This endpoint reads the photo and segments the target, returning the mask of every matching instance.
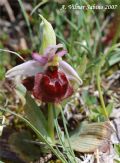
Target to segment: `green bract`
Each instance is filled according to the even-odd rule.
[[[42,24],[41,22],[40,27],[44,28],[43,29],[42,34],[42,42],[40,50],[40,53],[43,54],[45,49],[49,46],[52,45],[56,45],[56,36],[52,26],[42,15],[38,15],[41,17],[42,21]]]

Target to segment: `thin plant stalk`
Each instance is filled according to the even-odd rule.
[[[57,134],[60,142],[63,147],[64,145],[64,144],[61,137],[61,134],[59,126],[56,112],[56,108],[54,108],[54,122]],[[53,105],[53,107],[54,107],[54,106]]]
[[[71,153],[73,157],[74,162],[77,163],[77,161],[76,161],[74,152],[71,146],[70,141],[69,134],[67,129],[65,117],[62,109],[61,108],[61,113],[63,121],[63,123],[65,130],[65,134],[66,132],[67,139]]]
[[[48,128],[49,136],[50,136],[52,141],[55,142],[54,133],[54,117],[53,108],[54,110],[52,103],[48,103]]]
[[[85,51],[86,49],[88,53],[92,56],[92,52],[91,51],[88,47],[77,41],[74,42],[74,43],[79,45],[85,49]]]
[[[47,0],[43,0],[43,1],[39,3],[35,6],[31,12],[30,16],[31,14],[32,16],[34,12],[35,13],[37,9],[41,7],[43,5],[49,1]]]
[[[25,62],[24,58],[19,54],[16,52],[10,50],[4,49],[0,49],[0,53],[2,50],[2,52],[6,52],[14,54],[18,57],[24,62]]]
[[[54,122],[57,133],[58,137],[62,147],[62,149],[66,149],[64,147],[63,141],[62,141],[59,129],[59,124],[58,126],[57,118],[55,118]],[[64,156],[63,155],[59,150],[58,148],[59,154],[60,152],[63,158]],[[68,163],[66,159],[64,158],[66,163]]]
[[[103,96],[100,84],[101,84],[100,72],[98,71],[96,76],[97,78],[97,86],[99,94],[101,104],[102,108],[102,111],[106,119],[109,120],[107,111],[105,105]]]
[[[65,143],[63,141],[61,137],[61,132],[59,126],[58,121],[56,117],[56,110],[54,108],[54,119],[55,117],[54,122],[55,126],[58,137],[59,141],[59,143],[61,143],[62,148],[66,153],[66,154],[68,157],[69,159],[69,152],[67,148],[65,147]],[[67,163],[68,163],[66,159],[65,158],[66,162]]]
[[[20,7],[26,22],[29,32],[31,41],[33,42],[32,39],[33,41],[32,37],[33,38],[32,30],[31,29],[29,20],[24,7],[23,4],[22,0],[18,0]]]

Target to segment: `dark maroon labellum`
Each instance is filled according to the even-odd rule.
[[[44,102],[59,102],[64,99],[72,95],[73,93],[73,88],[71,87],[69,82],[65,74],[56,67],[50,67],[43,73],[37,73],[35,77],[28,77],[27,79],[23,80],[23,84],[26,88],[28,91],[32,91],[33,94],[35,98],[40,100]]]
[[[22,81],[22,83],[26,88],[28,91],[32,91],[34,86],[34,77],[32,76],[33,77],[28,77]]]
[[[49,68],[44,74],[38,73],[35,77],[35,81],[34,85],[33,94],[36,98],[41,100],[45,102],[58,102],[66,98],[72,94],[73,93],[73,89],[70,86],[68,80],[66,76],[63,72],[59,71],[58,68],[51,69]]]

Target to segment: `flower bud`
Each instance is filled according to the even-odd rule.
[[[43,28],[42,32],[41,36],[42,35],[41,43],[40,54],[43,54],[46,48],[51,45],[54,46],[52,45],[56,45],[56,36],[53,28],[51,24],[41,15],[40,16],[42,20],[42,23],[40,25],[41,28]]]

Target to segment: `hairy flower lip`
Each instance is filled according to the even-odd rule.
[[[33,90],[33,94],[35,98],[43,101],[44,102],[53,102],[58,103],[62,100],[72,95],[73,93],[73,89],[70,85],[69,81],[66,76],[63,72],[57,69],[51,70],[52,69],[48,69],[44,74],[38,73],[35,77],[35,82]]]
[[[30,90],[35,98],[44,102],[51,102],[58,103],[63,100],[67,98],[72,95],[74,91],[72,87],[72,85],[70,85],[69,80],[68,80],[66,75],[61,71],[57,69],[56,69],[58,72],[58,74],[57,74],[53,72],[55,69],[53,70],[50,69],[43,73],[38,73],[34,76],[36,77],[27,77],[27,78],[23,80],[22,84],[26,87],[29,92]],[[43,83],[40,82],[42,82],[43,79]],[[48,88],[51,87],[50,89]],[[60,77],[59,75],[60,73]],[[45,83],[45,87],[44,85]],[[47,72],[48,71],[50,72]],[[41,86],[40,84],[41,83]]]
[[[32,91],[34,86],[34,76],[30,76],[32,77],[28,77],[22,81],[22,83],[26,88],[28,91]]]

